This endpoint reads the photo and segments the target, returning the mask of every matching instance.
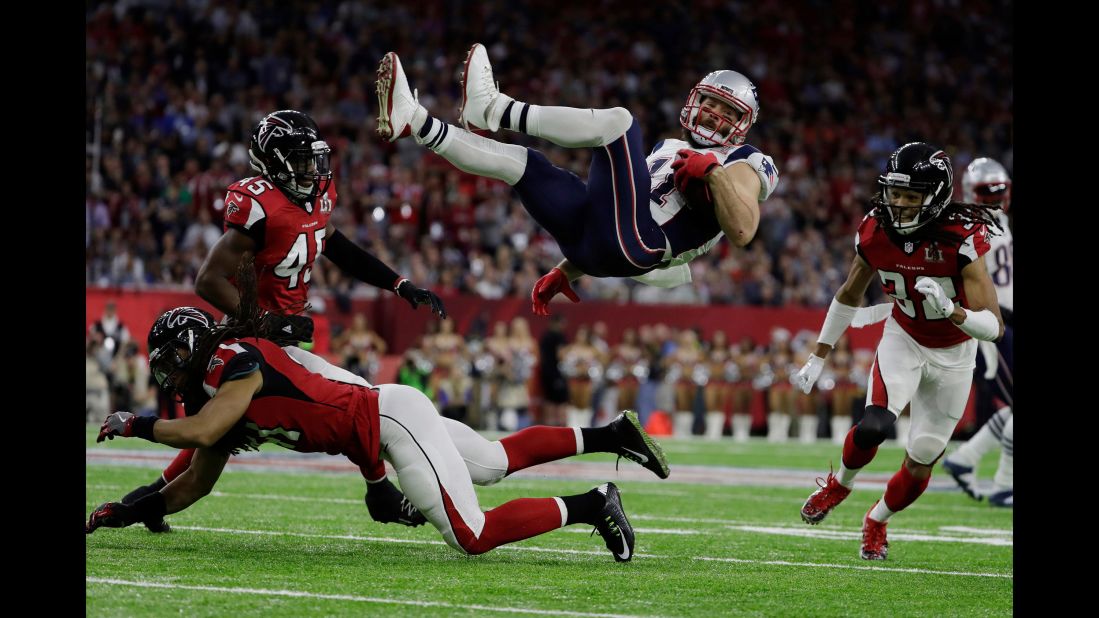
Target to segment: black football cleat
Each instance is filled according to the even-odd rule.
[[[606,497],[605,505],[598,515],[595,531],[600,534],[617,562],[627,562],[632,559],[635,541],[635,537],[632,526],[626,517],[622,505],[618,489],[614,483],[607,483],[595,489]]]
[[[170,526],[164,518],[161,518],[157,521],[150,520],[143,522],[145,527],[151,532],[156,533],[166,533],[171,531]]]
[[[607,425],[613,430],[618,442],[618,455],[635,462],[650,470],[662,479],[668,478],[670,471],[663,449],[643,428],[636,412],[630,410],[626,410]]]

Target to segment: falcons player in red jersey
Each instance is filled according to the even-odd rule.
[[[401,385],[364,386],[342,382],[306,368],[275,343],[255,335],[270,334],[270,325],[254,310],[238,323],[214,326],[200,310],[186,306],[165,312],[155,323],[149,337],[152,343],[164,341],[150,353],[151,371],[161,386],[187,394],[200,388],[209,398],[197,414],[169,421],[114,411],[104,422],[98,439],[132,436],[197,451],[190,467],[165,487],[130,504],[115,501],[101,505],[89,517],[86,534],[101,526],[122,527],[182,510],[210,492],[231,454],[269,441],[297,451],[346,455],[370,479],[387,459],[394,467],[409,503],[439,530],[448,544],[463,553],[476,554],[577,522],[594,525],[618,562],[632,559],[635,536],[614,483],[607,483],[579,495],[513,500],[482,513],[472,484],[493,484],[514,471],[585,452],[635,453],[649,469],[666,478],[669,471],[661,448],[642,430],[635,414],[626,413],[607,426],[593,429],[531,427],[493,443],[471,431],[457,435],[447,427],[429,399],[417,389]],[[242,311],[251,307],[245,294],[241,302]]]
[[[979,339],[992,342],[1002,336],[1004,328],[993,284],[983,257],[989,249],[989,226],[997,226],[990,210],[978,205],[952,202],[953,174],[950,160],[941,149],[918,141],[895,150],[878,181],[881,191],[874,208],[863,220],[856,235],[856,254],[848,277],[828,309],[815,352],[794,379],[803,392],[809,393],[822,371],[825,358],[855,316],[865,292],[876,273],[886,293],[894,300],[869,378],[865,415],[846,435],[839,474],[830,473],[801,509],[802,520],[815,525],[850,494],[857,473],[872,460],[888,429],[911,403],[911,423],[903,465],[888,483],[885,493],[864,516],[861,558],[880,561],[887,558],[887,519],[916,500],[927,487],[933,464],[941,457],[968,400]]]
[[[224,233],[211,250],[198,273],[195,285],[196,294],[229,316],[237,316],[240,296],[232,279],[246,255],[253,257],[258,285],[258,305],[270,313],[275,340],[309,368],[328,364],[321,358],[292,346],[312,340],[313,322],[306,315],[294,315],[305,308],[312,266],[321,252],[337,266],[361,281],[394,292],[408,301],[414,309],[423,304],[445,319],[445,308],[435,293],[419,288],[341,234],[329,221],[337,196],[330,164],[330,149],[312,118],[299,110],[279,110],[266,115],[253,129],[249,147],[250,166],[260,174],[229,185],[225,201]],[[188,468],[194,450],[182,451],[153,484],[139,487],[122,499],[128,503],[162,487]],[[169,531],[166,521],[144,522],[152,532]],[[372,489],[391,489],[391,484],[367,485]]]

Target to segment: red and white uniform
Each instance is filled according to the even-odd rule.
[[[856,236],[856,252],[877,270],[885,293],[894,299],[892,317],[906,333],[923,346],[933,348],[950,347],[971,338],[936,310],[914,289],[918,277],[930,277],[938,282],[955,303],[968,307],[962,282],[961,271],[963,267],[988,252],[990,247],[987,229],[983,224],[964,226],[958,222],[946,228],[962,237],[963,241],[957,245],[917,240],[905,240],[899,245],[888,237],[872,214],[868,214],[861,223]]]
[[[211,358],[202,387],[212,397],[224,382],[262,370],[263,386],[252,400],[242,419],[249,447],[270,442],[298,451],[342,454],[358,465],[368,481],[384,475],[383,459],[390,462],[396,470],[403,493],[438,530],[449,545],[465,553],[476,554],[565,525],[565,504],[556,498],[517,499],[483,513],[472,485],[494,484],[513,471],[580,452],[578,431],[570,428],[539,428],[532,434],[491,442],[460,422],[441,417],[428,397],[412,387],[392,384],[369,387],[343,382],[329,374],[340,369],[318,365],[322,372],[309,371],[286,350],[263,338],[226,339]]]
[[[229,186],[225,200],[225,230],[233,228],[256,241],[255,265],[257,276],[259,305],[266,310],[279,311],[304,306],[313,263],[324,247],[325,231],[337,197],[335,183],[331,182],[325,194],[304,207],[292,202],[276,187],[260,175],[241,180]]]
[[[249,448],[254,448],[266,441],[300,452],[321,452],[345,455],[361,469],[366,479],[379,478],[380,458],[377,391],[361,386],[335,380],[309,370],[274,343],[265,339],[246,338],[224,340],[210,360],[202,387],[211,398],[226,381],[245,376],[257,370],[262,372],[263,386],[253,398],[243,418]]]
[[[856,238],[856,251],[878,272],[884,291],[894,299],[894,307],[885,325],[868,381],[867,404],[886,408],[898,416],[911,402],[911,424],[907,447],[908,455],[923,465],[932,463],[946,445],[963,413],[969,395],[978,343],[951,322],[915,291],[917,277],[935,278],[954,302],[967,307],[961,272],[964,267],[989,251],[987,231],[984,225],[949,224],[949,230],[961,236],[962,242],[955,244],[901,238],[899,245],[889,237],[870,213],[861,223]]]

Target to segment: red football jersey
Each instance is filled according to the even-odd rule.
[[[856,252],[877,270],[885,293],[894,299],[892,316],[905,332],[921,345],[931,348],[949,347],[967,341],[970,337],[937,311],[915,288],[917,278],[926,276],[936,280],[955,303],[968,307],[961,275],[961,269],[990,250],[986,225],[948,221],[946,229],[959,235],[963,240],[960,244],[944,243],[916,239],[894,242],[880,226],[871,211],[861,222],[856,237]]]
[[[368,479],[380,478],[378,392],[370,388],[329,379],[307,370],[276,344],[268,340],[253,338],[236,339],[230,338],[221,343],[209,363],[203,384],[204,391],[213,398],[222,383],[258,370],[262,372],[263,386],[254,396],[243,418],[248,449],[268,441],[299,452],[321,452],[345,455],[360,468]]]
[[[323,251],[326,227],[337,197],[335,183],[331,181],[326,193],[305,208],[292,202],[262,175],[241,180],[229,186],[225,201],[225,230],[233,228],[251,237],[256,243],[255,264],[257,277],[259,305],[264,309],[272,311],[283,311],[304,306],[313,264],[319,253]]]

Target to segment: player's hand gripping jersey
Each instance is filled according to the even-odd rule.
[[[778,182],[779,174],[772,159],[749,144],[698,148],[683,140],[667,139],[658,143],[646,160],[651,179],[651,191],[649,197],[649,207],[653,218],[666,236],[671,258],[666,267],[634,278],[647,284],[668,287],[690,281],[690,272],[686,265],[692,259],[709,251],[717,244],[723,233],[713,208],[693,208],[688,206],[686,197],[675,187],[675,175],[671,164],[677,159],[677,152],[684,149],[705,154],[713,153],[724,168],[740,163],[750,165],[759,177],[761,185],[758,199],[761,203],[770,196]]]

